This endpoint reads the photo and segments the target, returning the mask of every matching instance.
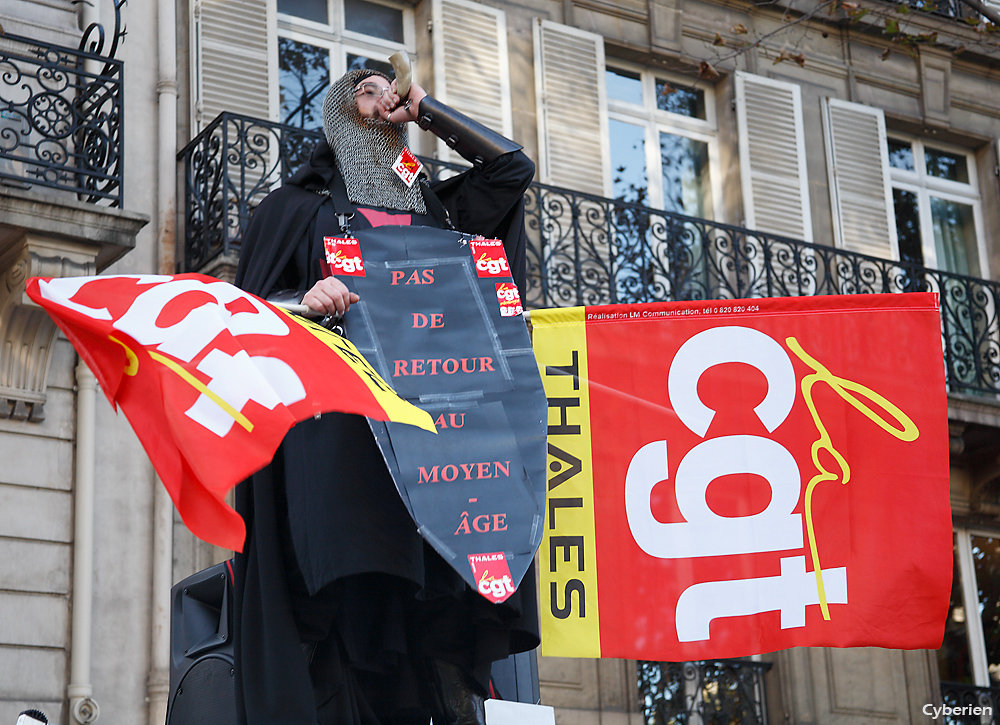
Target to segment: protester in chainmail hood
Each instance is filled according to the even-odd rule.
[[[237,720],[244,725],[426,725],[432,715],[435,725],[485,725],[484,704],[491,662],[538,646],[538,636],[533,569],[510,599],[498,606],[478,595],[420,538],[397,492],[364,417],[328,413],[290,429],[271,464],[238,487],[236,505],[248,525],[244,552],[236,557],[234,620]],[[525,289],[525,239],[522,198],[535,169],[516,144],[434,100],[417,83],[400,99],[393,81],[377,70],[352,70],[332,85],[324,104],[325,140],[318,143],[308,162],[257,207],[244,237],[235,283],[259,296],[295,298],[321,314],[340,314],[358,300],[336,277],[321,278],[322,237],[341,235],[347,223],[353,231],[386,224],[410,224],[446,228],[502,239],[516,285]],[[391,167],[407,144],[407,124],[416,123],[440,137],[474,165],[469,171],[434,185],[420,179],[408,186]]]
[[[408,186],[392,169],[392,165],[408,143],[406,125],[377,118],[364,118],[360,114],[354,92],[360,81],[373,75],[390,80],[383,74],[363,69],[350,71],[332,85],[327,94],[323,106],[323,122],[326,139],[335,156],[338,168],[345,182],[349,200],[360,205],[413,211],[426,215],[426,205],[418,185]]]

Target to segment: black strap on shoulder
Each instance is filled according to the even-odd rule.
[[[451,230],[456,230],[448,211],[437,195],[425,180],[423,178],[419,181],[422,194],[430,214],[438,223],[443,228]]]

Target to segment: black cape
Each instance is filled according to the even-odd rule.
[[[406,722],[404,710],[420,707],[422,684],[412,662],[428,656],[453,661],[486,682],[490,662],[538,646],[534,570],[529,570],[518,592],[499,606],[474,593],[418,535],[393,483],[364,417],[328,413],[299,424],[289,432],[271,464],[236,489],[236,506],[247,524],[245,551],[236,557],[234,621],[238,721],[249,725]],[[319,263],[322,236],[339,236],[338,212],[353,211],[326,141],[319,143],[308,162],[284,186],[267,196],[254,213],[243,242],[235,284],[264,298],[283,290],[307,291],[322,275]],[[535,166],[519,151],[425,189],[428,216],[412,215],[411,223],[442,227],[450,222],[461,231],[502,239],[518,288],[525,290],[526,251],[523,198]],[[300,647],[303,640],[319,642],[311,667]],[[354,214],[354,230],[370,227],[364,214]]]

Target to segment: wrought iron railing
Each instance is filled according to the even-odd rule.
[[[75,192],[82,201],[121,207],[122,203],[123,137],[123,63],[101,54],[100,44],[89,50],[73,49],[9,34],[0,36],[0,182],[21,187],[43,187]]]
[[[963,20],[967,18],[979,18],[978,13],[960,0],[897,0],[900,4],[905,4],[912,9],[958,20]]]
[[[527,289],[521,292],[530,308],[663,301],[932,291],[940,294],[946,375],[951,392],[1000,395],[1000,284],[992,282],[795,240],[541,184],[532,184],[526,196],[526,220],[529,237]],[[238,254],[242,234],[254,206],[302,162],[320,134],[227,113],[220,115],[179,154],[186,167],[184,270],[197,271],[220,254]],[[424,159],[435,174],[452,167]]]
[[[946,725],[997,725],[1000,721],[998,714],[1000,707],[1000,690],[996,689],[965,684],[941,681],[941,687],[943,708],[939,720]]]
[[[313,147],[323,137],[321,132],[225,112],[219,115],[177,155],[184,164],[185,192],[185,241],[183,270],[195,272],[219,255],[238,255],[243,232],[253,210],[266,194],[286,179],[307,159]],[[460,169],[457,165],[422,158],[434,179],[447,168]]]
[[[643,661],[637,662],[639,697],[645,725],[763,725],[768,722],[763,678],[772,664],[745,660],[721,660],[704,662],[664,663]]]

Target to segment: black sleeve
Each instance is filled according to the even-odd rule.
[[[524,291],[526,282],[526,254],[527,238],[525,233],[523,196],[533,177],[536,166],[522,151],[503,155],[479,169],[473,169],[434,185],[434,191],[448,210],[455,225],[460,231],[503,240],[506,253],[513,272],[513,280]]]
[[[317,209],[325,197],[297,188],[285,186],[267,196],[252,215],[243,239],[235,281],[236,285],[249,292],[265,297],[273,291],[283,289],[299,289],[303,279],[308,280],[307,268],[299,258],[304,253],[308,255],[308,234]]]
[[[435,191],[448,209],[458,229],[464,232],[486,236],[495,236],[512,209],[518,204],[533,178],[535,165],[523,152],[518,151],[503,155],[479,169],[472,169],[435,187]]]

